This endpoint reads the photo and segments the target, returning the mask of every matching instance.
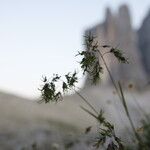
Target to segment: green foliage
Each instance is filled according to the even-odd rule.
[[[54,74],[50,82],[47,78],[48,77],[43,77],[43,84],[41,90],[40,88],[41,94],[41,100],[38,102],[43,102],[43,100],[46,104],[47,103],[51,101],[52,102],[58,102],[58,101],[63,99],[63,96],[65,92],[69,90],[76,85],[74,84],[78,82],[77,73],[75,72],[71,74],[71,73],[66,74],[65,77],[66,81],[62,81],[60,76],[58,74]],[[57,88],[56,83],[59,83],[57,82],[61,82],[62,85],[60,90],[58,92]]]
[[[49,103],[47,102],[52,101],[58,102],[57,101],[62,98],[62,95],[60,91],[57,92],[56,89],[55,83],[58,82],[59,78],[60,80],[60,75],[59,77],[57,74],[55,75],[54,76],[50,82],[48,80],[45,76],[43,79],[43,83],[44,83],[41,89],[40,88],[41,93],[42,101],[45,101],[45,103]]]
[[[148,150],[150,147],[150,120],[149,119],[145,121],[143,121],[143,126],[141,127],[142,133],[142,137],[144,142],[144,146],[146,150]]]
[[[117,58],[119,62],[124,63],[129,63],[127,58],[125,57],[121,51],[122,50],[116,49],[118,48],[113,48],[113,46],[110,50],[110,54],[111,53]]]
[[[93,145],[95,148],[99,148],[105,145],[106,150],[123,150],[125,149],[122,143],[120,138],[116,136],[114,126],[108,121],[106,119],[103,114],[103,111],[101,110],[98,112],[79,92],[75,90],[78,79],[76,71],[73,73],[68,73],[64,75],[65,81],[61,79],[61,76],[57,75],[57,74],[53,76],[52,80],[49,82],[49,81],[45,76],[43,79],[43,84],[41,90],[40,88],[42,101],[45,101],[45,103],[50,102],[56,102],[62,99],[64,94],[70,90],[74,90],[79,97],[89,106],[91,110],[88,109],[82,106],[80,107],[91,116],[98,122],[99,126],[98,136],[97,136]],[[150,146],[146,139],[150,139],[150,130],[149,125],[145,127],[146,131],[148,131],[148,134],[144,133],[144,139],[140,137],[140,136],[136,130],[133,123],[129,113],[122,87],[120,82],[119,81],[117,85],[107,65],[107,63],[104,58],[105,54],[111,54],[121,63],[128,63],[128,59],[123,55],[122,51],[117,48],[114,48],[109,45],[101,45],[103,46],[98,45],[98,42],[94,41],[97,39],[90,32],[89,35],[85,36],[85,41],[86,49],[80,52],[78,52],[77,57],[78,55],[82,57],[81,61],[79,62],[81,67],[83,70],[83,74],[88,73],[91,78],[93,84],[96,84],[101,79],[101,75],[105,72],[103,72],[104,68],[102,67],[105,67],[109,74],[111,80],[113,84],[119,98],[122,102],[122,104],[130,123],[135,136],[137,141],[138,141],[138,150],[149,150],[146,148]],[[90,125],[86,130],[85,132],[86,134],[90,132],[92,127]],[[58,82],[62,83],[61,84],[59,92],[56,85],[57,81]],[[107,142],[107,147],[106,145]]]
[[[106,54],[113,54],[117,59],[120,63],[128,63],[128,59],[123,55],[122,51],[117,48],[114,48],[109,45],[105,45],[99,46],[97,40],[96,42],[96,37],[95,37],[90,33],[86,36],[85,37],[85,45],[86,49],[82,51],[77,54],[78,55],[82,56],[82,60],[80,62],[81,67],[83,70],[83,75],[85,72],[90,75],[89,76],[91,79],[93,84],[99,83],[98,82],[101,78],[101,76],[99,75],[103,74],[103,71],[102,61],[104,61],[103,63],[105,63],[105,61],[103,56]],[[102,49],[99,48],[108,49],[109,49],[109,51],[102,53]],[[105,67],[107,67],[106,64],[105,65]],[[102,60],[99,59],[101,58]]]
[[[92,79],[92,83],[95,84],[101,79],[99,75],[103,74],[103,68],[100,62],[99,57],[99,53],[101,58],[102,56],[102,60],[104,60],[103,54],[101,52],[99,48],[98,42],[95,41],[96,39],[90,32],[89,35],[85,36],[85,40],[86,50],[84,50],[80,52],[78,52],[77,57],[79,54],[82,58],[80,62],[80,65],[83,70],[83,74],[88,73]],[[62,95],[69,90],[73,88],[78,81],[78,79],[76,71],[73,73],[67,73],[65,76],[65,81],[62,82],[61,90],[59,91],[57,91],[56,87],[56,83],[61,81],[61,76],[57,75],[59,74],[54,74],[54,75],[50,83],[46,77],[43,78],[43,83],[44,83],[41,89],[40,90],[42,94],[42,100],[46,103],[50,101],[54,101],[57,102],[57,101],[62,99]],[[106,45],[101,46],[101,47],[110,49],[109,53],[111,53],[122,63],[127,63],[127,59],[125,58],[120,50],[110,47],[112,46]]]
[[[67,87],[71,88],[75,86],[75,83],[79,82],[78,81],[76,70],[73,74],[69,73],[65,75],[67,82],[65,85],[65,89],[67,84]],[[64,83],[64,82],[63,81],[63,83]]]
[[[77,53],[79,54],[76,54],[82,56],[82,60],[80,62],[81,67],[83,70],[83,75],[85,72],[89,74],[92,79],[91,78],[92,82],[92,83],[97,84],[100,79],[100,74],[103,73],[103,69],[99,61],[98,52],[98,44],[99,43],[95,42],[95,37],[94,37],[90,34],[87,36],[85,36],[85,42],[86,48],[85,52],[84,50],[80,52]]]
[[[118,138],[115,134],[114,126],[109,122],[108,122],[104,116],[104,114],[102,110],[97,114],[95,114],[86,109],[87,108],[81,107],[83,110],[92,116],[96,119],[99,125],[99,127],[98,136],[97,136],[93,145],[96,149],[100,148],[100,147],[104,146],[104,145],[107,141],[108,139],[112,141],[108,144],[107,150],[113,150],[113,147],[116,150],[123,150],[124,146],[123,146],[121,141],[120,138]],[[91,130],[91,127],[87,128],[89,129],[90,128]]]

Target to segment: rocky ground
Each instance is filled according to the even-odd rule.
[[[29,100],[12,95],[1,92],[0,95],[0,150],[29,150],[37,146],[41,150],[57,149],[63,150],[63,147],[71,149],[82,150],[86,149],[87,150],[92,148],[89,145],[94,133],[97,126],[95,120],[80,108],[81,105],[88,108],[85,103],[81,100],[79,96],[75,94],[70,96],[66,96],[63,101],[62,101],[57,104],[39,104],[35,101]],[[125,127],[129,127],[129,123],[122,106],[117,96],[113,91],[113,89],[109,88],[92,87],[79,92],[84,96],[95,106],[97,110],[103,109],[105,113],[106,118],[112,122],[115,126],[116,132],[126,140],[125,131]],[[150,94],[149,90],[143,92],[125,92],[126,97],[129,109],[130,112],[135,125],[137,128],[141,126],[141,120],[144,116],[143,113],[150,113],[150,104],[149,100]],[[84,132],[86,127],[95,125],[95,129],[94,126],[90,135],[85,135]],[[75,143],[71,142],[75,140]]]

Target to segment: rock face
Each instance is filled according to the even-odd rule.
[[[106,18],[104,22],[104,23],[96,25],[96,26],[87,30],[85,34],[89,33],[90,32],[97,37],[97,42],[98,40],[99,45],[107,44],[120,49],[124,52],[129,59],[130,64],[119,64],[115,58],[111,56],[110,55],[106,56],[106,60],[114,78],[117,81],[121,80],[124,84],[124,85],[128,85],[130,83],[134,83],[137,87],[142,88],[146,83],[148,74],[150,74],[150,49],[149,51],[150,45],[150,34],[145,37],[144,41],[140,44],[140,49],[144,45],[143,43],[145,42],[149,43],[146,48],[145,51],[140,52],[138,42],[138,38],[142,41],[142,36],[140,34],[145,34],[145,32],[149,31],[150,33],[150,16],[148,21],[147,17],[143,24],[143,28],[140,29],[139,34],[134,31],[131,24],[130,14],[127,6],[123,4],[119,9],[117,14],[112,14],[110,9],[108,7],[106,10]],[[145,64],[149,64],[149,66],[147,65],[146,67],[149,71],[147,75],[145,71],[145,67],[143,64],[143,59],[145,60]],[[107,74],[104,79],[108,81],[104,83],[110,83],[108,76]],[[89,85],[89,79],[88,77],[84,85]],[[144,56],[143,52],[146,53],[146,58],[142,58],[142,54]],[[141,37],[140,39],[137,35],[140,35]]]
[[[138,32],[139,38],[139,47],[141,51],[143,63],[145,67],[145,69],[148,75],[149,75],[149,80],[150,78],[150,10],[147,16],[144,20],[142,25]]]

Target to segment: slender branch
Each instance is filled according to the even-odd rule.
[[[124,106],[126,114],[130,122],[132,128],[134,132],[135,136],[137,139],[140,145],[143,145],[143,142],[141,138],[138,133],[137,133],[132,120],[130,115],[128,109],[124,95],[121,84],[119,83],[121,82],[118,82],[119,88],[121,94],[123,106]]]
[[[109,51],[106,52],[101,55],[104,56],[105,54],[109,54],[111,52]]]
[[[110,71],[104,58],[101,52],[99,50],[98,52],[108,72],[110,78],[114,87],[116,90],[118,97],[119,95],[120,100],[122,100],[123,105],[127,116],[129,120],[131,126],[135,135],[135,136],[137,139],[139,143],[139,145],[143,145],[142,139],[140,137],[136,131],[135,127],[134,126],[133,122],[129,113],[128,108],[126,104],[125,97],[124,96],[120,82],[118,82],[119,88],[119,90],[114,79]]]
[[[74,90],[79,97],[92,109],[97,115],[98,113],[94,107],[82,96],[79,92],[74,89]]]
[[[79,107],[82,109],[90,115],[93,116],[97,121],[98,119],[98,117],[87,109],[82,106]]]
[[[116,91],[118,93],[119,99],[120,97],[121,99],[120,94],[118,90],[118,88],[113,77],[111,73],[105,60],[101,52],[99,50],[98,52],[106,68],[110,78],[114,87],[115,87]]]

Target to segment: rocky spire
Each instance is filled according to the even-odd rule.
[[[118,46],[118,48],[122,49],[127,56],[129,56],[130,61],[130,65],[118,65],[118,62],[111,57],[110,56],[106,57],[109,67],[114,77],[117,81],[120,80],[127,84],[131,82],[135,83],[138,87],[139,87],[145,84],[146,79],[146,75],[143,68],[141,58],[140,52],[138,48],[137,39],[137,34],[133,29],[131,23],[130,14],[127,6],[126,5],[122,5],[119,9],[118,14],[114,15],[112,14],[110,9],[108,7],[106,10],[106,17],[105,22],[96,26],[91,29],[87,30],[93,32],[94,30],[94,34],[98,37],[97,39],[99,43],[100,44],[105,42],[105,44],[110,44],[115,47]],[[85,82],[88,82],[88,78],[87,81]]]
[[[133,28],[131,26],[131,22],[130,13],[127,5],[122,5],[119,9],[118,16],[119,16],[118,20],[119,18],[120,26],[121,24],[123,29],[124,27],[124,30],[127,29],[131,28],[129,29]]]
[[[141,51],[143,63],[145,67],[145,69],[148,75],[148,76],[150,80],[150,9],[148,13],[148,14],[145,18],[141,27],[138,32],[139,41],[138,44],[139,42],[139,47]]]
[[[106,11],[106,18],[104,24],[105,32],[104,30],[106,37],[107,35],[107,39],[110,40],[107,42],[112,42],[112,40],[114,40],[116,32],[116,20],[114,15],[113,17],[113,13],[112,15],[110,8],[107,8]]]
[[[106,10],[105,14],[106,20],[105,19],[106,24],[109,24],[109,21],[112,21],[113,17],[112,13],[110,8],[108,8],[110,7],[106,8]]]
[[[129,60],[130,64],[126,65],[120,65],[119,68],[116,69],[119,70],[119,80],[123,80],[125,82],[123,83],[132,82],[138,86],[142,87],[145,84],[146,80],[146,75],[143,68],[142,63],[140,52],[138,47],[137,38],[138,37],[136,32],[133,30],[129,11],[128,7],[126,5],[122,5],[124,6],[121,6],[118,13],[117,30],[118,32],[117,37],[119,46],[129,58]]]

